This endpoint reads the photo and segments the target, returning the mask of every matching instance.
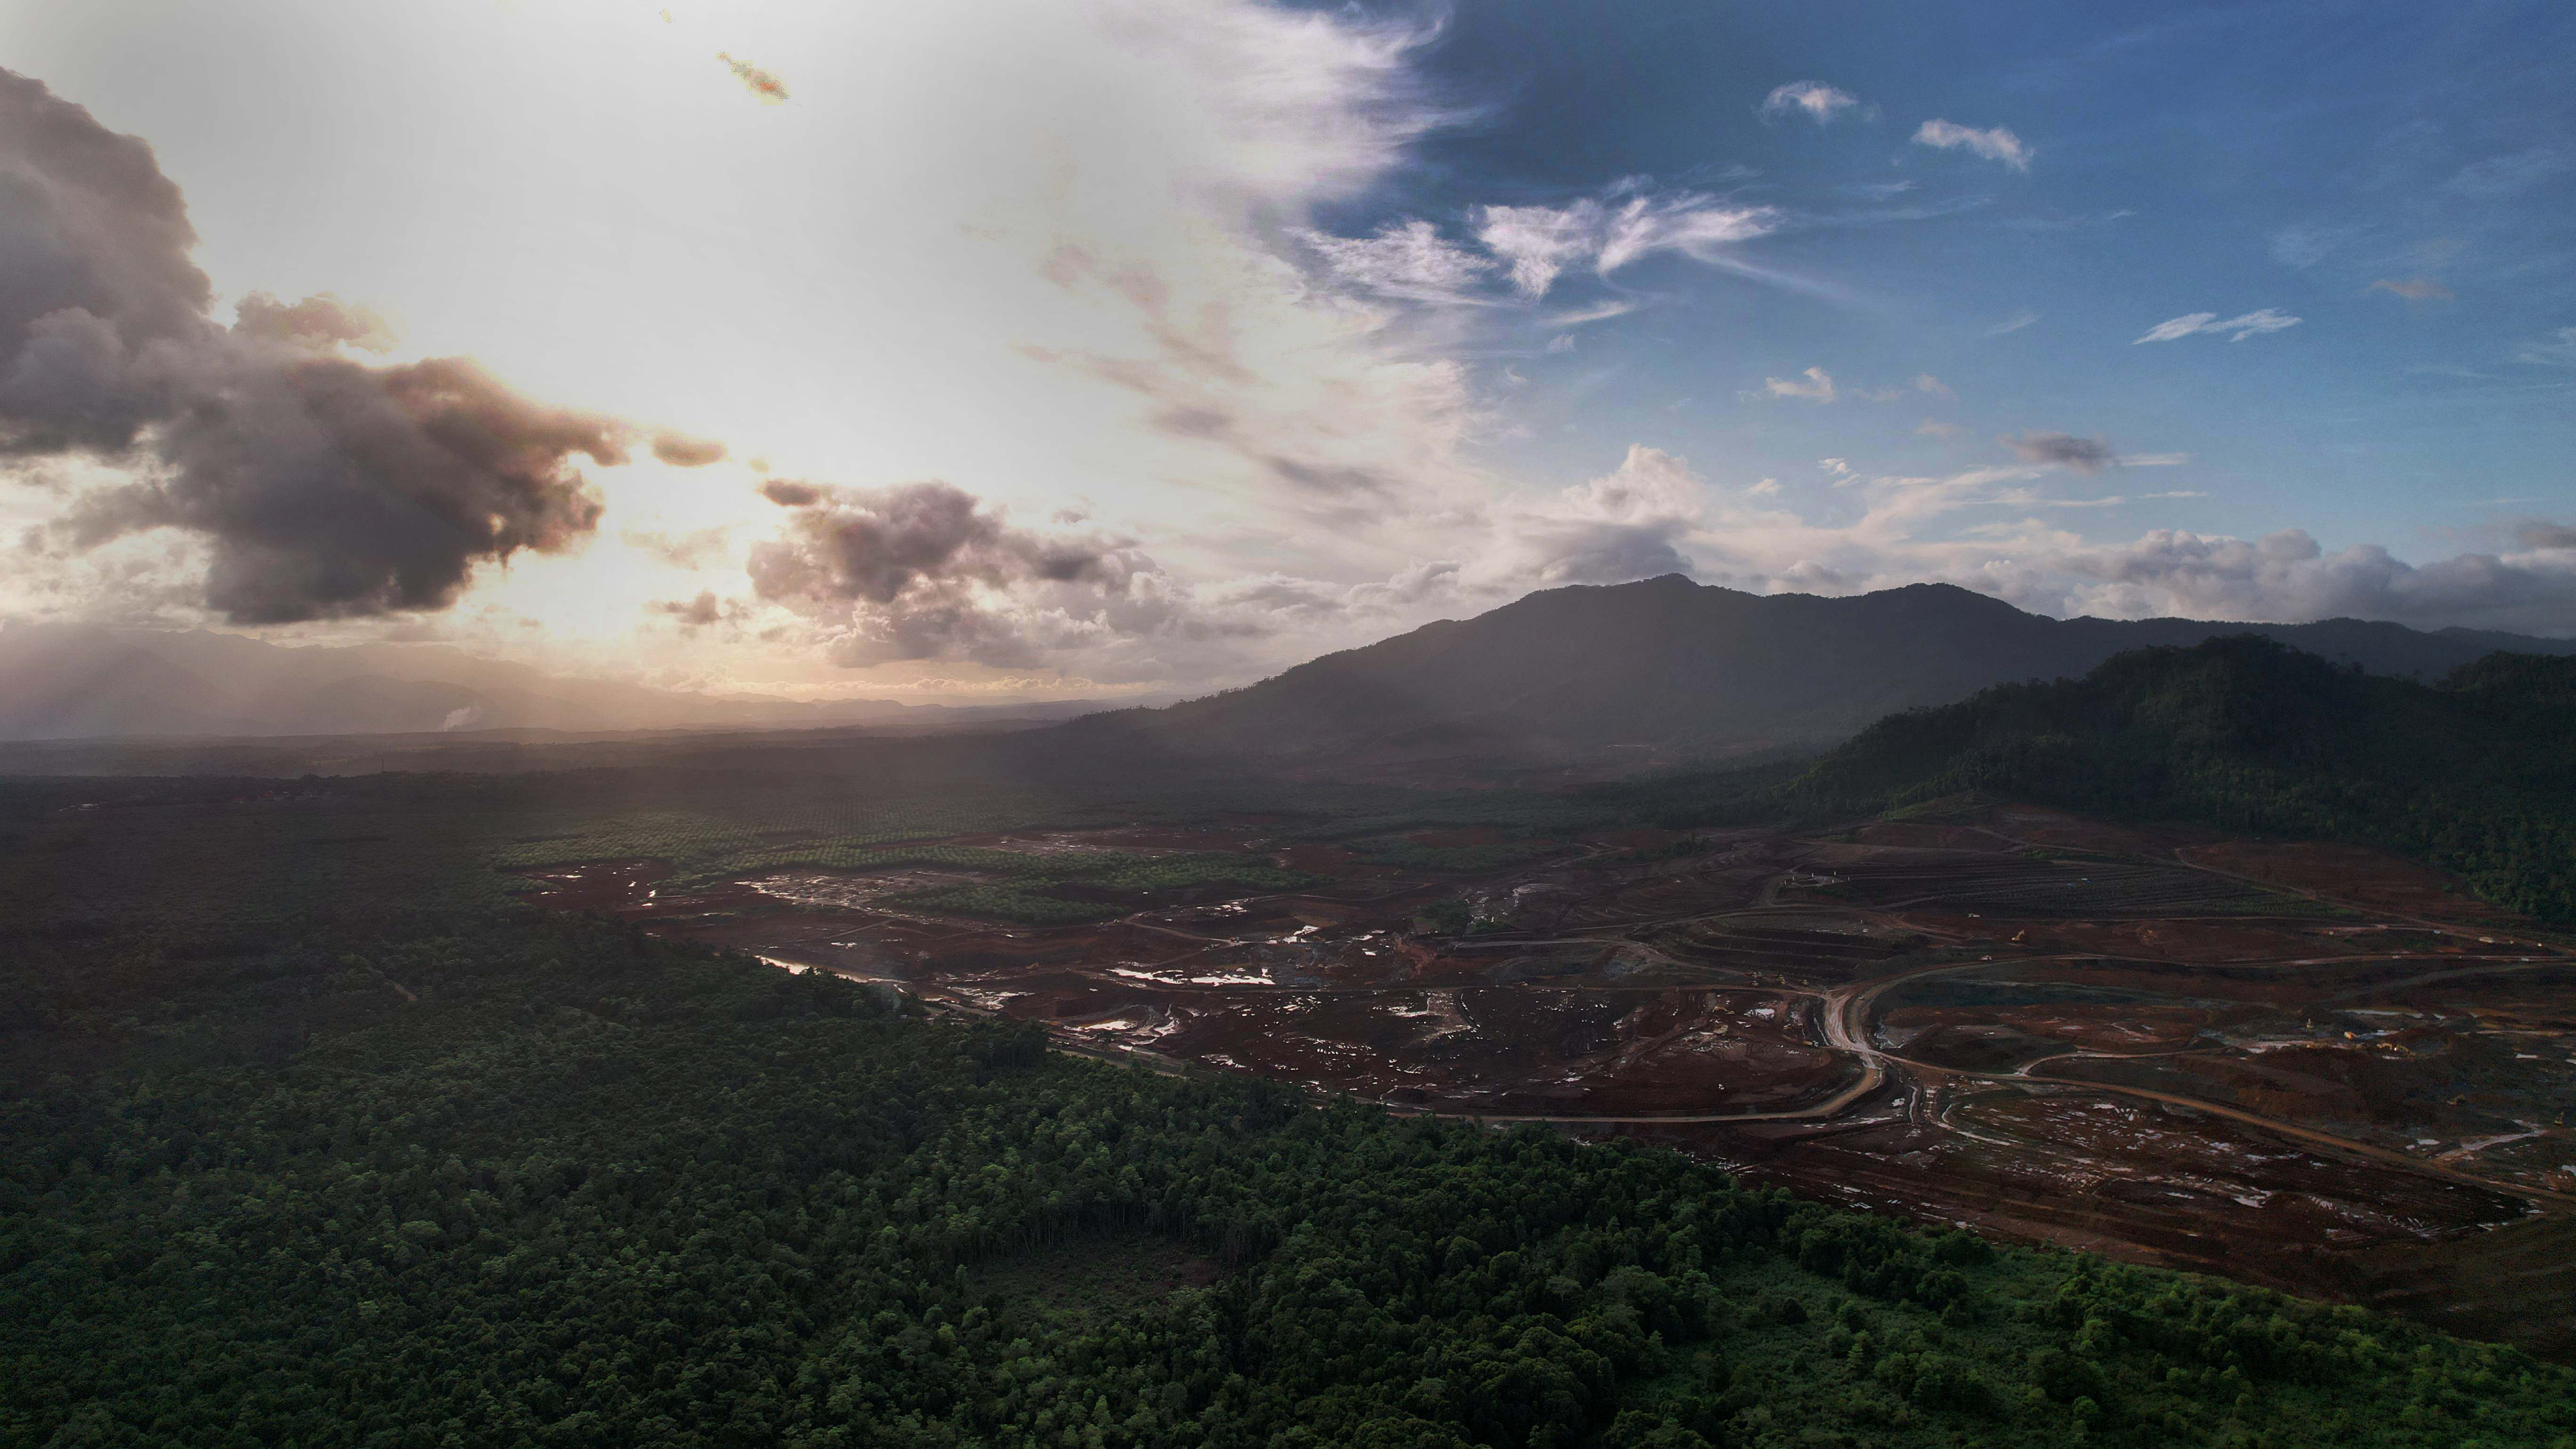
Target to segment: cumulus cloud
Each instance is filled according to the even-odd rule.
[[[82,549],[157,527],[182,530],[206,540],[203,602],[238,623],[272,623],[446,607],[478,564],[571,547],[595,529],[602,503],[574,462],[625,463],[636,429],[618,419],[537,404],[460,357],[376,367],[349,360],[339,349],[385,345],[382,319],[323,295],[288,304],[257,293],[243,300],[229,329],[211,320],[211,287],[189,258],[195,241],[180,194],[139,139],[116,135],[36,81],[0,70],[0,186],[11,220],[0,237],[0,454],[24,461],[80,455],[126,469],[136,481],[84,495],[55,526],[55,537]]]
[[[2088,438],[2053,432],[2026,432],[2017,436],[2008,435],[1998,440],[2026,463],[2043,466],[2063,466],[2088,474],[2097,473],[2119,460],[2107,440],[2098,437]]]
[[[234,331],[242,336],[322,351],[341,344],[373,352],[389,351],[395,339],[390,326],[380,317],[367,309],[346,304],[329,291],[288,305],[263,292],[251,292],[237,304]]]
[[[2406,279],[2381,278],[2371,283],[2365,290],[2371,292],[2384,291],[2408,301],[2417,303],[2456,300],[2455,294],[2445,286],[2429,278],[2419,276]]]
[[[1529,588],[1579,584],[1615,584],[1694,569],[1682,545],[1704,519],[1709,491],[1679,455],[1636,444],[1615,470],[1532,503],[1501,511],[1477,556],[1439,581],[1463,600],[1499,602]]]
[[[1119,652],[1152,637],[1262,633],[1259,622],[1199,610],[1187,590],[1129,542],[1100,534],[1047,533],[1015,526],[974,496],[945,482],[930,481],[876,490],[774,483],[763,491],[792,514],[778,538],[754,546],[746,568],[757,598],[802,616],[833,663],[855,667],[908,659],[965,661],[1001,668],[1035,668],[1068,651]]]
[[[2301,318],[2285,315],[2273,308],[2265,308],[2222,320],[2213,312],[2198,312],[2170,319],[2157,325],[2133,341],[2133,345],[2177,340],[2197,334],[2229,333],[2231,342],[2241,342],[2249,337],[2280,331],[2300,324]]]
[[[1923,122],[1912,138],[1915,143],[1945,150],[1963,148],[1983,158],[2000,162],[2018,171],[2028,171],[2033,152],[2010,129],[2000,126],[1981,130],[1960,125],[1946,120],[1934,119]]]
[[[1932,477],[1866,475],[1842,458],[1823,461],[1836,486],[1859,494],[1859,516],[1838,502],[1834,523],[1818,523],[1783,505],[1778,489],[1715,490],[1700,484],[1680,458],[1633,446],[1618,472],[1558,498],[1547,511],[1563,519],[1588,515],[1628,526],[1603,547],[1570,547],[1552,576],[1531,541],[1555,538],[1529,517],[1514,522],[1524,576],[1576,578],[1668,571],[1676,559],[1700,579],[1755,591],[1858,592],[1926,580],[1950,581],[2047,614],[2296,622],[2336,616],[2389,619],[2428,629],[2457,625],[2561,635],[2576,633],[2576,528],[2538,519],[2519,525],[2510,548],[2412,565],[2369,543],[2329,552],[2303,531],[2289,530],[2253,540],[2160,529],[2126,541],[2093,541],[2043,518],[2103,501],[2054,499],[2040,489],[2045,465],[1978,468]],[[1472,564],[1461,576],[1471,587],[1482,572]]]
[[[1509,268],[1514,287],[1525,299],[1543,297],[1566,269],[1588,263],[1604,276],[1654,254],[1672,250],[1704,263],[1723,264],[1728,247],[1775,231],[1785,218],[1775,207],[1737,205],[1700,193],[1678,193],[1664,196],[1634,195],[1623,201],[1584,198],[1568,206],[1487,206],[1475,213],[1478,242]]]
[[[2565,633],[2576,623],[2576,557],[2537,548],[2522,554],[2465,554],[2419,566],[2395,558],[2379,545],[2359,544],[2329,554],[2306,532],[2292,528],[2252,541],[2174,531],[2154,531],[2128,544],[2068,550],[2062,563],[2075,580],[2068,597],[2100,611],[2131,616],[2165,611],[2190,617],[2292,622],[2337,617],[2389,619],[2429,628],[2463,626]]]
[[[1770,92],[1760,107],[1760,113],[1766,121],[1796,110],[1804,113],[1820,125],[1828,123],[1840,112],[1858,105],[1856,97],[1829,85],[1811,81],[1802,81],[1780,85]]]

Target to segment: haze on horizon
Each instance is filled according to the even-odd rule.
[[[2559,5],[2143,6],[2118,19],[2044,5],[1302,7],[1221,0],[905,8],[542,0],[448,6],[0,2],[0,619],[223,628],[283,642],[435,639],[497,657],[684,688],[925,699],[1201,691],[1550,586],[1681,574],[1749,591],[1839,593],[1946,580],[2046,613],[2296,621],[2336,616],[2576,635],[2576,107],[2576,14]]]

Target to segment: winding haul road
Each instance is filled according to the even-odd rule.
[[[1671,1113],[1603,1114],[1577,1112],[1501,1113],[1388,1102],[1376,1103],[1399,1113],[1440,1116],[1491,1124],[1540,1123],[1572,1127],[1717,1125],[1830,1120],[1843,1116],[1897,1080],[1913,1090],[1948,1080],[1979,1081],[2007,1087],[2044,1086],[2153,1102],[2236,1122],[2336,1154],[2529,1201],[2542,1210],[2576,1210],[2576,1195],[2490,1178],[2314,1128],[2188,1095],[2108,1082],[2033,1072],[2034,1061],[2013,1072],[1976,1071],[1924,1062],[1886,1051],[1873,1043],[1872,1017],[1877,1000],[1896,988],[1933,976],[2005,970],[2042,961],[2092,959],[2090,953],[2057,953],[1935,964],[1824,990],[1777,985],[1760,990],[1820,1002],[1821,1045],[1858,1063],[1855,1079],[1827,1098],[1796,1108]],[[1477,942],[1498,948],[1607,943],[1656,926],[1779,911],[1778,895],[1799,872],[1793,867],[1766,881],[1755,906],[1579,929],[1547,939]],[[1182,1075],[1198,1065],[1146,1049],[1086,1041],[1061,1028],[1049,1029],[1054,1048],[1071,1054],[1138,1065],[1165,1074]],[[2370,988],[2370,993],[2463,976],[2566,964],[2571,953],[2556,945],[2540,945],[2547,955],[2449,969]],[[788,969],[816,969],[911,991],[934,1009],[991,1015],[991,1008],[945,995],[921,995],[919,986],[839,968],[761,958]],[[2178,847],[2170,858],[2189,869],[2339,905],[2321,892],[2279,885],[2199,863]],[[1269,989],[1313,996],[1418,992],[1415,986],[1274,987]],[[2410,952],[2233,964],[2277,967],[2409,958]],[[1131,920],[1129,924],[1217,947],[1228,943],[1154,922]],[[2074,1051],[2039,1060],[2110,1059],[2171,1053],[2106,1053]],[[2447,933],[2455,929],[2430,920],[2374,909],[2373,915]],[[1567,989],[1660,992],[1698,988],[1671,985],[1616,987],[1593,985]],[[1981,826],[1980,831],[2021,848],[2031,843]],[[1972,1137],[1976,1135],[1935,1115],[1934,1125]],[[1238,985],[1208,989],[1236,992],[1255,988]]]

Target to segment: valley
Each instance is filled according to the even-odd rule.
[[[2563,938],[2475,898],[2442,873],[2357,847],[2234,839],[2200,827],[2120,827],[2032,806],[1961,801],[1833,830],[1426,830],[1334,843],[1297,838],[1257,812],[1175,826],[1002,831],[907,843],[876,869],[778,868],[675,887],[667,865],[638,859],[522,868],[536,901],[645,923],[657,933],[900,990],[941,1010],[1041,1023],[1059,1048],[1178,1072],[1254,1075],[1413,1113],[1644,1138],[1826,1200],[2384,1307],[2559,1357],[2576,1350],[2576,1320],[2529,1304],[2570,1301],[2564,1242],[2576,1207],[2576,960]],[[959,891],[1015,888],[977,863],[997,858],[1200,861],[1200,882],[1144,891],[1055,886],[1099,919],[1013,926],[936,908]],[[1266,869],[1298,884],[1244,889],[1221,879]]]

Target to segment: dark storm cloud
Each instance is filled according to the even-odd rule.
[[[371,367],[344,358],[340,346],[381,347],[390,339],[380,318],[326,295],[288,304],[259,293],[243,299],[231,329],[214,322],[209,282],[188,258],[195,241],[181,196],[140,139],[116,135],[36,81],[0,69],[0,453],[23,460],[80,453],[132,468],[146,480],[81,499],[65,532],[85,545],[141,529],[170,526],[201,534],[210,544],[204,601],[238,623],[270,623],[445,607],[480,563],[570,546],[594,530],[602,505],[573,460],[624,463],[636,430],[622,420],[532,403],[463,358]]]
[[[795,511],[781,537],[753,548],[747,566],[756,595],[832,625],[831,652],[838,663],[867,663],[890,659],[959,658],[1012,667],[1035,663],[1043,652],[1032,625],[1082,616],[1098,620],[1133,603],[1131,584],[1141,576],[1163,582],[1150,562],[1119,541],[1096,536],[1051,535],[1012,526],[973,495],[944,482],[929,481],[876,490],[772,482],[762,492]]]
[[[2000,440],[2022,460],[2033,464],[2066,466],[2088,474],[2096,473],[2118,461],[2110,444],[2103,438],[2084,438],[2062,433],[2028,432],[2018,436],[2006,436]]]

